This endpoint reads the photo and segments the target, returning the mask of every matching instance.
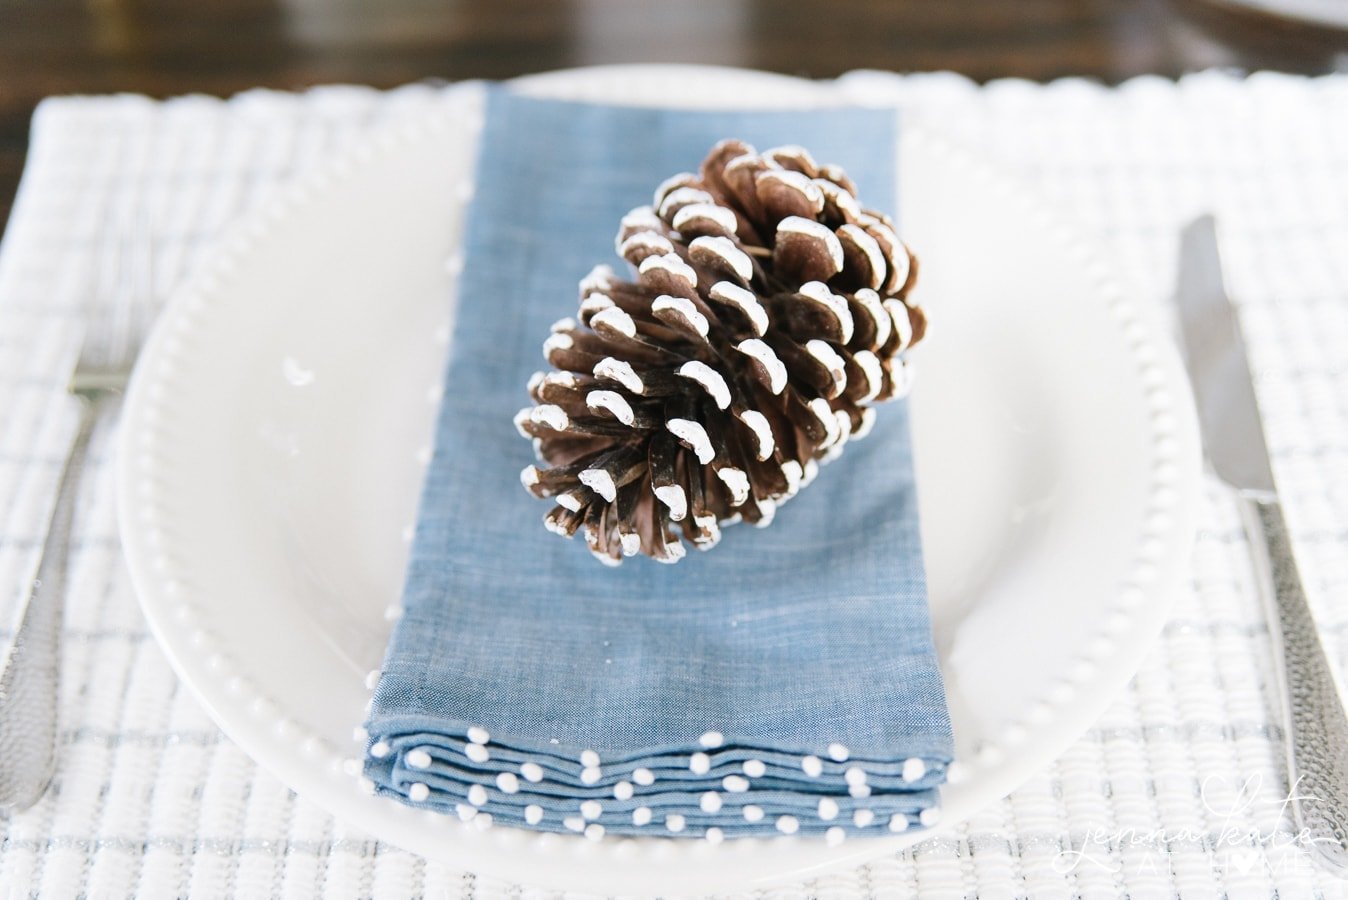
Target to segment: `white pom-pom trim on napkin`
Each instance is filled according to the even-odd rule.
[[[740,820],[753,824],[766,818],[761,805],[739,802],[753,790],[752,779],[765,777],[769,766],[759,758],[742,759],[738,748],[729,746],[722,731],[709,729],[689,744],[698,748],[687,753],[687,771],[702,776],[730,764],[740,770],[720,777],[720,790],[706,790],[690,798],[686,811],[666,810],[663,822],[666,833],[701,837],[712,844],[726,840],[726,829],[706,822],[707,817],[725,816],[725,827],[733,829]],[[622,825],[628,820],[638,828],[654,821],[650,807],[638,806],[629,813],[625,804],[638,798],[638,788],[649,788],[657,781],[654,771],[639,766],[613,784],[610,795],[620,804],[610,813],[600,798],[579,799],[573,813],[562,814],[560,827],[596,841],[608,834],[603,819],[610,816],[609,825]],[[494,820],[488,808],[501,801],[513,817],[520,808],[511,798],[549,780],[548,770],[538,762],[531,760],[516,764],[517,771],[496,772],[492,783],[501,796],[497,802],[484,783],[470,783],[456,808],[459,818],[479,828],[489,827]],[[865,798],[871,793],[866,770],[851,760],[850,750],[840,742],[832,742],[821,750],[844,782],[852,799]],[[491,761],[491,734],[479,725],[467,726],[459,751],[475,764]],[[574,761],[580,767],[578,779],[585,786],[596,786],[603,778],[603,762],[597,751],[586,749],[579,752]],[[813,816],[821,822],[834,822],[842,815],[841,796],[821,796]],[[915,756],[902,762],[898,776],[905,782],[916,782],[932,771],[926,760]],[[426,770],[434,764],[434,757],[426,746],[407,749],[402,760],[409,769]],[[803,829],[800,815],[782,814],[772,820],[777,832],[792,836]],[[366,793],[375,789],[358,759],[345,762],[344,769]],[[821,777],[826,764],[821,757],[811,754],[800,757],[800,769],[809,777]],[[528,826],[543,825],[549,812],[540,804],[526,803],[522,815]],[[433,792],[424,781],[410,783],[405,796],[415,804],[426,804]],[[386,739],[371,742],[365,751],[371,759],[386,760],[393,750]],[[850,820],[857,830],[869,826],[875,819],[873,810],[861,808],[851,811]],[[823,831],[829,845],[836,845],[848,837],[846,828],[834,824]],[[927,809],[916,821],[924,827],[937,821],[937,811]],[[364,729],[358,729],[353,738],[369,742]],[[723,753],[736,762],[717,762]],[[902,816],[904,830],[914,824]],[[565,775],[557,783],[572,784]],[[898,827],[898,818],[891,819],[891,828]],[[697,823],[690,832],[690,816]]]

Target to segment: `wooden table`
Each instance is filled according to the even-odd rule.
[[[256,85],[292,89],[328,82],[355,82],[384,87],[424,78],[503,77],[563,67],[637,61],[717,63],[825,78],[861,66],[901,71],[952,69],[982,80],[1010,75],[1041,80],[1067,75],[1091,75],[1112,83],[1147,71],[1171,76],[1215,66],[1321,73],[1348,65],[1348,35],[1229,10],[1208,0],[646,0],[0,0],[0,224],[6,220],[23,163],[29,119],[36,102],[48,94],[130,91],[160,96],[196,91],[225,95]]]

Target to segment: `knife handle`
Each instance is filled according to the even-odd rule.
[[[1275,665],[1283,707],[1287,756],[1290,807],[1297,830],[1305,836],[1304,847],[1325,866],[1348,877],[1348,718],[1327,656],[1316,629],[1295,562],[1283,511],[1275,496],[1247,495],[1241,498],[1241,510],[1256,570],[1268,606]]]

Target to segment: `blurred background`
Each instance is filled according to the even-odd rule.
[[[121,0],[0,0],[0,223],[6,221],[24,159],[29,118],[36,103],[46,94],[130,91],[159,96],[196,92],[225,95],[256,86],[295,89],[321,83],[344,82],[386,87],[426,78],[504,77],[564,67],[638,61],[725,64],[816,77],[829,77],[854,68],[958,71],[980,81],[1007,76],[1043,80],[1082,74],[1113,83],[1144,72],[1172,76],[1203,68],[1270,69],[1313,75],[1348,68],[1348,32],[1251,8],[1288,3],[1348,20],[1348,0],[691,0]]]

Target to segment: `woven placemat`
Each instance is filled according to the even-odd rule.
[[[1218,214],[1301,569],[1333,660],[1348,665],[1348,132],[1348,77],[1202,74],[1177,83],[1145,77],[1111,90],[1075,79],[1044,86],[1009,81],[978,87],[955,75],[848,75],[856,91],[894,103],[1026,182],[1099,238],[1141,299],[1165,309],[1174,276],[1179,226],[1203,210]],[[1021,789],[953,833],[856,870],[768,893],[772,896],[1340,897],[1345,884],[1318,873],[1298,847],[1281,807],[1283,736],[1274,716],[1269,642],[1238,521],[1228,495],[1212,482],[1202,509],[1191,587],[1131,687],[1075,746]],[[117,542],[109,433],[96,444],[81,499],[64,645],[60,768],[50,796],[0,828],[0,887],[20,896],[544,896],[445,868],[368,838],[293,795],[225,739],[168,667],[139,614]],[[380,125],[425,115],[440,101],[441,89],[420,85],[385,93],[359,88],[325,88],[298,95],[254,91],[226,101],[195,97],[159,103],[134,96],[47,100],[38,111],[24,183],[0,251],[0,574],[0,636],[7,642],[33,566],[75,415],[61,392],[81,336],[78,312],[97,284],[111,220],[148,204],[164,293],[192,267],[224,225],[284,180]]]

